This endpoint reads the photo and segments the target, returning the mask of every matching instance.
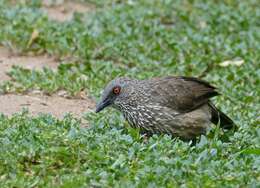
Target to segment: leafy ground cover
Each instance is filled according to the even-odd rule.
[[[81,121],[69,115],[60,120],[48,115],[32,117],[25,111],[9,117],[0,115],[0,187],[80,187],[84,186],[101,187],[256,187],[260,187],[260,132],[259,128],[260,76],[260,29],[259,23],[260,17],[259,0],[239,1],[204,1],[200,0],[186,1],[141,0],[137,1],[103,1],[80,1],[91,5],[94,9],[83,14],[77,12],[72,20],[60,22],[48,18],[47,14],[41,9],[41,1],[20,1],[16,4],[12,1],[0,0],[0,44],[19,53],[49,54],[67,62],[58,67],[57,71],[47,68],[40,70],[30,70],[15,65],[9,73],[10,80],[1,83],[1,93],[25,92],[34,89],[41,90],[50,95],[60,90],[66,90],[72,96],[85,89],[94,98],[98,97],[104,85],[116,76],[124,75],[137,78],[148,78],[154,76],[174,75],[199,76],[217,86],[223,95],[214,101],[221,109],[229,114],[239,126],[239,130],[233,134],[224,133],[216,129],[208,135],[202,137],[195,147],[176,139],[172,139],[167,136],[154,136],[145,143],[136,130],[130,129],[119,114],[112,110],[107,110],[100,114],[87,113],[85,118],[89,121],[89,127],[82,127]],[[225,61],[231,61],[230,65],[225,66]],[[234,62],[241,62],[238,67]]]

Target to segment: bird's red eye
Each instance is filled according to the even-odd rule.
[[[117,95],[120,93],[121,88],[118,86],[113,88],[113,93]]]

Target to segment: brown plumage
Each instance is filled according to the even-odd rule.
[[[149,135],[154,134],[167,134],[179,137],[185,140],[193,139],[201,134],[205,134],[208,129],[211,128],[211,122],[215,124],[220,123],[221,128],[230,129],[235,126],[232,120],[213,105],[209,98],[219,95],[215,88],[208,83],[199,79],[191,77],[181,77],[167,76],[169,77],[158,78],[154,78],[146,80],[140,80],[125,78],[121,77],[111,81],[106,87],[103,93],[101,101],[97,106],[96,112],[100,111],[104,108],[111,105],[113,107],[121,111],[126,119],[132,127],[140,128],[141,132]]]

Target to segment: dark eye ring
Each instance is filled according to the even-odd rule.
[[[113,93],[117,95],[120,93],[121,88],[118,86],[117,86],[113,88]]]

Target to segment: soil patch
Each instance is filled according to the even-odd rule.
[[[24,108],[28,109],[29,113],[33,115],[38,115],[39,113],[50,114],[58,118],[63,118],[66,113],[70,113],[79,118],[86,112],[92,110],[94,107],[94,103],[89,99],[82,100],[80,99],[67,99],[62,97],[56,96],[33,95],[22,95],[8,94],[6,95],[0,95],[0,113],[2,113],[9,116],[15,113],[19,112]]]
[[[36,70],[40,70],[44,67],[55,69],[58,67],[59,63],[53,58],[46,55],[36,56],[19,56],[11,53],[10,51],[3,47],[0,47],[0,82],[10,79],[8,75],[6,73],[10,70],[13,65],[21,66],[27,69],[31,69],[31,70],[35,69]]]
[[[94,7],[93,6],[81,3],[68,1],[62,1],[58,3],[53,4],[53,2],[49,0],[43,0],[42,6],[43,4],[43,10],[46,11],[49,18],[54,20],[62,22],[67,21],[72,19],[73,15],[75,12],[82,13],[88,12],[92,10],[93,10]]]
[[[11,115],[15,113],[20,112],[23,108],[27,108],[30,114],[35,115],[42,113],[52,114],[54,116],[61,118],[67,113],[70,113],[79,118],[87,111],[88,111],[95,107],[93,101],[83,94],[85,93],[80,93],[79,99],[68,99],[65,91],[59,91],[56,95],[48,96],[44,95],[40,92],[32,92],[27,95],[12,94],[0,95],[0,113],[7,115]],[[29,69],[41,70],[44,66],[55,70],[59,63],[52,57],[46,55],[36,56],[19,56],[11,53],[10,51],[3,47],[0,47],[0,82],[2,82],[11,79],[6,73],[10,70],[13,65],[18,65],[23,67]]]

